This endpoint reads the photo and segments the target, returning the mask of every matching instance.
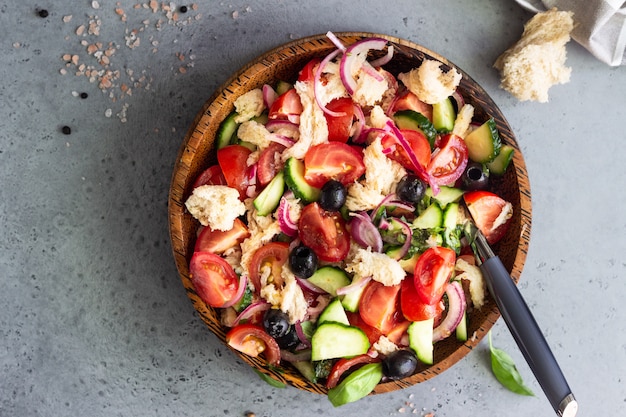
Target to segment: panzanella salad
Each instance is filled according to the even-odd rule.
[[[490,243],[496,243],[506,232],[513,206],[489,190],[489,176],[503,174],[512,157],[513,148],[501,144],[493,118],[481,124],[473,123],[474,109],[457,90],[462,76],[455,69],[445,70],[440,62],[427,59],[411,71],[394,75],[383,68],[393,57],[393,47],[384,39],[370,37],[346,46],[330,32],[328,36],[336,47],[328,56],[307,62],[293,83],[283,81],[246,92],[235,101],[235,109],[223,122],[216,137],[217,163],[198,176],[185,207],[201,224],[189,267],[191,280],[201,300],[220,311],[228,345],[248,355],[263,357],[272,367],[288,361],[309,380],[326,386],[334,406],[354,401],[370,393],[382,381],[406,378],[432,363],[438,341],[451,337],[467,339],[466,312],[484,305],[485,286],[465,232],[465,218],[459,204],[465,204]],[[371,59],[373,49],[380,58]]]

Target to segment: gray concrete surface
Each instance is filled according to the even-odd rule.
[[[510,353],[536,397],[522,397],[505,390],[491,375],[485,341],[449,372],[417,386],[368,399],[334,410],[326,398],[291,388],[276,389],[261,381],[252,370],[221,345],[196,316],[177,275],[168,240],[167,194],[175,156],[186,130],[204,101],[230,74],[257,55],[294,38],[332,31],[371,31],[407,38],[442,54],[474,77],[493,97],[516,132],[530,174],[533,200],[533,236],[520,288],[534,312],[579,401],[581,416],[619,416],[626,402],[626,308],[622,300],[626,295],[624,159],[626,107],[626,69],[606,67],[575,43],[568,44],[568,63],[573,69],[570,83],[551,88],[549,104],[521,103],[499,88],[498,74],[491,67],[496,57],[518,38],[529,15],[512,1],[411,0],[346,2],[342,1],[199,1],[176,20],[160,7],[154,11],[142,5],[149,0],[115,1],[0,1],[0,178],[0,416],[243,416],[248,410],[259,416],[402,416],[550,416],[554,413],[501,320],[493,330],[494,344]],[[112,71],[109,86],[99,71]],[[47,18],[37,16],[38,7],[50,11]],[[71,127],[71,135],[62,134],[63,125]],[[87,52],[93,43],[99,52]]]

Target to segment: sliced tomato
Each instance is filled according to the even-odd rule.
[[[297,81],[305,82],[309,81],[314,82],[315,73],[319,64],[321,63],[321,58],[314,58],[308,62],[302,69],[299,73]]]
[[[284,145],[277,143],[273,143],[263,150],[259,156],[259,159],[257,163],[257,179],[261,186],[266,186],[282,168],[283,165],[278,157],[286,147]]]
[[[351,98],[347,97],[342,97],[330,101],[325,107],[332,112],[341,113],[343,114],[339,116],[330,115],[324,112],[328,127],[328,140],[346,143],[350,137],[354,115],[354,104]]]
[[[371,345],[377,342],[382,334],[382,332],[374,327],[369,325],[363,320],[358,312],[357,313],[346,311],[346,315],[351,326],[357,327],[361,329],[366,335]]]
[[[337,262],[343,260],[347,256],[350,246],[350,237],[346,227],[345,222],[339,212],[330,212],[323,209],[315,202],[309,204],[303,208],[298,224],[298,235],[303,244],[311,248],[320,260],[330,262]]]
[[[418,161],[425,170],[431,159],[431,151],[429,142],[425,135],[421,132],[408,129],[404,129],[400,131],[409,144]],[[406,152],[400,145],[397,138],[395,136],[387,134],[388,135],[383,136],[381,143],[384,149],[393,149],[393,151],[386,155],[391,159],[399,163],[405,168],[409,170],[413,170],[413,165]]]
[[[198,236],[194,249],[195,252],[209,252],[222,255],[222,253],[240,243],[250,235],[248,228],[239,218],[235,218],[234,225],[229,231],[214,230],[209,227],[204,227]]]
[[[240,324],[231,329],[226,335],[226,342],[233,348],[252,357],[258,357],[259,354],[264,353],[265,358],[270,365],[277,366],[280,364],[280,349],[276,341],[260,326],[246,323],[247,324]]]
[[[403,91],[397,98],[393,103],[390,110],[390,114],[403,110],[412,110],[420,113],[432,121],[432,112],[433,114],[432,106],[418,99],[416,95],[409,91]]]
[[[407,337],[408,339],[407,331],[409,326],[411,322],[406,320],[400,322],[389,331],[386,337],[392,342],[399,346],[406,346],[408,343]],[[402,293],[401,291],[400,297],[402,297]]]
[[[364,365],[366,364],[380,362],[382,358],[375,358],[367,354],[363,354],[350,358],[341,358],[334,364],[326,381],[326,387],[330,389],[336,386],[342,376],[348,371],[358,366]]]
[[[305,171],[305,180],[313,187],[320,188],[328,181],[332,179],[340,182],[345,185],[352,183],[366,172],[362,154],[349,145],[341,142],[330,142],[311,147],[307,152],[304,159]]]
[[[512,217],[512,205],[508,202],[494,193],[487,191],[473,191],[466,193],[463,197],[476,225],[490,244],[495,244],[506,234]]]
[[[359,302],[359,313],[364,322],[380,330],[384,334],[388,334],[398,322],[398,304],[401,285],[386,286],[377,281],[370,281],[364,291]]]
[[[261,283],[260,279],[261,275],[261,268],[265,265],[269,265],[272,271],[271,275],[277,287],[282,286],[282,280],[281,273],[283,265],[287,262],[289,255],[289,245],[285,242],[270,242],[259,248],[255,251],[249,265],[249,269],[250,279],[254,286],[257,292],[259,292],[261,288]]]
[[[300,98],[296,90],[292,88],[277,97],[271,106],[268,115],[269,119],[289,120],[293,122],[298,119],[303,110]]]
[[[239,287],[239,280],[231,265],[226,262],[222,257],[210,252],[195,252],[192,256],[189,267],[191,281],[199,297],[209,306],[218,308],[223,306],[233,299],[237,295],[237,291]]]
[[[468,163],[468,150],[464,140],[456,134],[449,133],[442,136],[438,143],[438,150],[435,151],[429,164],[427,170],[435,184],[440,185],[447,185],[454,184],[462,175]]]
[[[246,190],[248,185],[247,164],[247,160],[251,152],[251,150],[243,145],[228,145],[222,148],[217,151],[217,157],[219,165],[221,168],[227,185],[238,190],[242,199],[246,197]]]
[[[408,321],[421,321],[437,317],[443,313],[443,306],[438,302],[431,304],[424,303],[419,295],[418,295],[413,277],[408,276],[402,281],[400,297],[402,314]]]
[[[225,178],[219,165],[217,164],[208,168],[201,173],[196,179],[193,185],[193,189],[194,188],[204,185],[227,185]]]
[[[454,269],[456,258],[456,254],[454,250],[443,247],[431,247],[422,253],[419,257],[415,266],[414,273],[414,284],[419,299],[426,304],[433,305],[439,302],[445,290],[445,286],[448,282]]]

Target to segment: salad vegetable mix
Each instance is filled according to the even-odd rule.
[[[283,81],[247,92],[235,100],[235,110],[223,121],[216,138],[217,164],[207,168],[196,180],[185,207],[201,224],[189,267],[191,280],[200,299],[220,311],[228,345],[248,355],[263,357],[272,367],[288,361],[311,382],[324,384],[335,407],[368,395],[382,381],[406,378],[432,363],[438,341],[451,337],[468,340],[467,313],[484,305],[485,287],[465,230],[464,204],[491,244],[502,238],[512,217],[512,205],[490,190],[489,176],[503,175],[512,158],[513,148],[500,142],[494,119],[475,124],[474,109],[457,90],[462,76],[454,68],[444,71],[440,62],[425,59],[418,68],[394,76],[383,68],[394,58],[393,46],[383,39],[370,37],[346,46],[330,32],[328,36],[337,48],[324,58],[311,60],[301,70],[295,83]],[[374,49],[380,58],[370,58]]]

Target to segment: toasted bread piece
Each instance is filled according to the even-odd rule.
[[[565,66],[566,56],[566,50],[565,46],[571,39],[570,34],[574,27],[573,12],[559,11],[554,8],[536,15],[525,24],[521,39],[503,53],[494,63],[494,67],[500,71],[501,79],[501,87],[522,101],[531,100],[541,102],[548,102],[548,89],[553,85],[566,83],[570,80],[571,68]]]

